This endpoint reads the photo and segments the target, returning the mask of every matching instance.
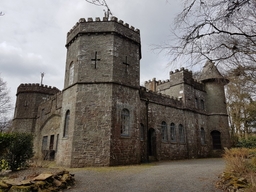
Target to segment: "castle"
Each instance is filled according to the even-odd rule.
[[[192,72],[182,68],[171,73],[168,81],[161,81],[154,79],[145,83],[144,87],[140,86],[140,64],[141,54],[140,31],[113,16],[110,20],[106,18],[86,19],[80,19],[72,29],[68,32],[66,45],[67,51],[64,88],[61,92],[56,88],[38,84],[21,84],[17,90],[17,97],[13,125],[13,131],[30,133],[34,134],[34,149],[36,158],[54,160],[59,165],[71,167],[102,166],[136,164],[153,159],[158,160],[164,160],[206,157],[217,151],[230,146],[228,118],[225,100],[224,86],[229,81],[223,77],[213,63],[207,62],[202,71],[199,82],[192,77]]]

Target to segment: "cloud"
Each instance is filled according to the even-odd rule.
[[[0,64],[1,72],[6,74],[9,76],[18,76],[16,75],[27,77],[32,75],[39,71],[42,71],[48,68],[44,65],[42,56],[34,53],[28,52],[25,51],[18,47],[15,47],[5,42],[1,42],[3,43],[0,43]]]
[[[11,95],[14,99],[17,87],[21,83],[40,83],[40,72],[45,72],[44,83],[51,86],[55,86],[60,89],[63,89],[66,54],[66,50],[65,46],[67,33],[75,24],[80,18],[97,17],[102,18],[104,14],[103,7],[95,6],[86,2],[85,0],[45,0],[41,1],[29,0],[1,0],[1,9],[5,14],[0,20],[0,75],[11,89]],[[173,18],[180,8],[180,1],[169,1],[169,4],[164,1],[132,0],[127,1],[107,0],[108,5],[115,16],[136,28],[140,29],[141,33],[142,52],[141,69],[141,83],[152,78],[163,79],[168,78],[169,72],[168,64],[169,58],[163,53],[158,54],[154,52],[152,45],[159,44],[166,42],[170,34],[170,28]]]

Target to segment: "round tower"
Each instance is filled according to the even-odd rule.
[[[205,103],[206,111],[208,114],[208,124],[209,132],[211,137],[212,145],[212,149],[222,149],[225,147],[230,147],[230,139],[229,130],[228,117],[226,105],[226,100],[224,86],[230,81],[223,77],[218,70],[212,61],[208,61],[203,68],[200,79],[203,84],[204,84],[206,93],[206,98]]]
[[[207,93],[206,109],[208,113],[213,114],[227,114],[226,103],[226,101],[224,87],[229,81],[229,80],[223,77],[220,73],[215,65],[210,61],[208,61],[203,68],[200,79],[205,85],[205,89]]]
[[[20,132],[33,133],[37,116],[38,111],[38,107],[42,101],[44,101],[48,97],[55,94],[60,91],[60,90],[54,87],[44,85],[36,84],[21,84],[17,89],[15,110],[12,128],[13,133],[14,132]]]

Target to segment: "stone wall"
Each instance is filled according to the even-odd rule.
[[[62,93],[60,92],[50,97],[45,101],[40,104],[38,108],[36,124],[34,133],[34,145],[35,157],[41,159],[50,160],[48,159],[54,160],[54,159],[58,154],[58,147],[60,136],[60,123],[61,119],[62,97]],[[43,138],[45,138],[45,142],[43,147]],[[50,157],[50,153],[52,153],[53,157]]]
[[[140,123],[138,120],[141,116],[139,107],[140,105],[139,90],[119,85],[113,85],[113,99],[114,97],[112,108],[112,117],[113,121],[111,133],[111,147],[110,154],[111,158],[110,161],[110,165],[116,165],[135,164],[140,163],[141,159],[140,144],[140,136],[139,127]],[[124,135],[121,134],[122,118],[122,110],[129,110],[129,118],[128,133]]]

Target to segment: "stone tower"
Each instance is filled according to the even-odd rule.
[[[139,161],[134,154],[139,154],[139,149],[136,151],[133,138],[137,137],[136,129],[130,130],[125,130],[125,134],[120,132],[120,127],[122,126],[121,117],[125,118],[129,118],[132,126],[137,126],[136,119],[134,114],[137,114],[136,102],[139,102],[139,81],[141,50],[139,30],[113,17],[109,20],[104,17],[102,22],[98,17],[94,22],[92,18],[82,19],[68,32],[66,45],[67,51],[64,89],[63,92],[62,117],[60,131],[59,151],[64,155],[58,158],[56,163],[73,167],[98,166],[125,164],[125,161],[136,163]],[[121,147],[130,144],[131,146],[125,150]]]
[[[229,128],[228,122],[228,118],[226,106],[226,103],[224,87],[229,81],[221,75],[216,66],[210,61],[208,61],[203,68],[201,77],[201,81],[205,84],[206,98],[205,106],[207,112],[209,116],[208,122],[208,126],[210,131],[212,142],[212,146],[213,150],[223,148],[223,146],[228,147],[231,145],[230,140],[228,126]]]
[[[13,122],[13,130],[11,131],[18,132],[34,133],[38,112],[38,107],[42,102],[43,101],[49,97],[55,94],[60,91],[58,89],[54,87],[36,84],[21,84],[17,89],[15,110]]]

